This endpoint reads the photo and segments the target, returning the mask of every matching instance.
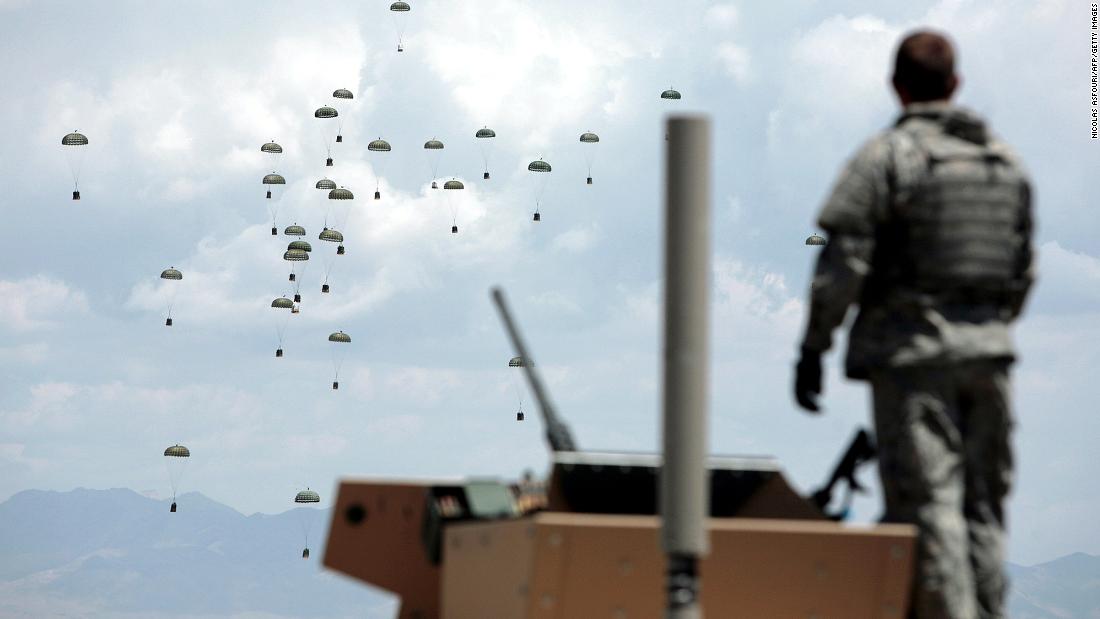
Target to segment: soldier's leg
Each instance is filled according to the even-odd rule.
[[[912,523],[919,529],[914,580],[911,598],[911,617],[918,619],[973,619],[977,616],[974,600],[974,585],[970,567],[967,527],[963,512],[965,481],[963,446],[957,425],[957,410],[950,376],[943,370],[911,368],[883,370],[871,375],[880,474],[886,505],[885,521]]]
[[[1014,421],[1011,409],[1007,363],[986,362],[973,365],[964,377],[966,382],[960,386],[966,456],[967,482],[965,505],[970,545],[970,559],[975,578],[978,615],[981,619],[1005,619],[1004,601],[1007,587],[1007,578],[1004,572],[1004,502],[1012,483],[1013,457],[1010,441]]]

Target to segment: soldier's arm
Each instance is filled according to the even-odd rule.
[[[832,347],[832,333],[843,321],[849,307],[859,299],[864,279],[870,268],[871,257],[874,247],[874,238],[846,233],[833,233],[819,254],[812,283],[808,323],[802,345],[804,349],[820,353]]]
[[[808,322],[802,345],[805,350],[821,353],[832,347],[832,331],[842,323],[849,307],[858,301],[865,278],[869,272],[875,245],[875,232],[879,223],[888,213],[892,169],[889,144],[885,138],[879,137],[865,145],[846,166],[819,216],[819,226],[829,233],[829,240],[819,253],[812,285]]]

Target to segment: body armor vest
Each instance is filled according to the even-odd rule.
[[[897,287],[947,300],[959,298],[968,302],[1000,302],[1019,276],[1020,257],[1026,241],[1021,234],[1021,225],[1025,216],[1025,179],[1020,169],[986,142],[977,143],[941,130],[933,132],[915,131],[909,133],[927,162],[926,172],[910,187],[899,188],[890,225],[891,233],[878,257],[889,288]]]

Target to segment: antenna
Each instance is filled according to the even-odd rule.
[[[538,403],[546,428],[546,438],[553,452],[570,452],[577,450],[570,430],[558,416],[544,388],[534,363],[528,362],[523,367],[525,377]],[[525,360],[533,361],[514,321],[508,307],[503,291],[500,287],[492,287],[491,295],[505,328],[517,354]]]

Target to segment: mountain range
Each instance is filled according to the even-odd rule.
[[[277,515],[253,514],[248,516],[195,492],[178,497],[179,513],[169,513],[168,501],[151,498],[127,489],[91,490],[81,488],[66,492],[30,490],[17,493],[0,505],[0,617],[91,617],[109,619],[206,619],[230,617],[234,619],[336,618],[347,617],[390,619],[395,615],[397,602],[393,596],[320,568],[330,514],[329,510],[299,507]],[[1011,619],[1100,619],[1100,557],[1078,553],[1030,567],[1008,564],[1013,586],[1010,598]],[[312,522],[309,537],[312,558],[300,558],[305,538],[302,522]]]

